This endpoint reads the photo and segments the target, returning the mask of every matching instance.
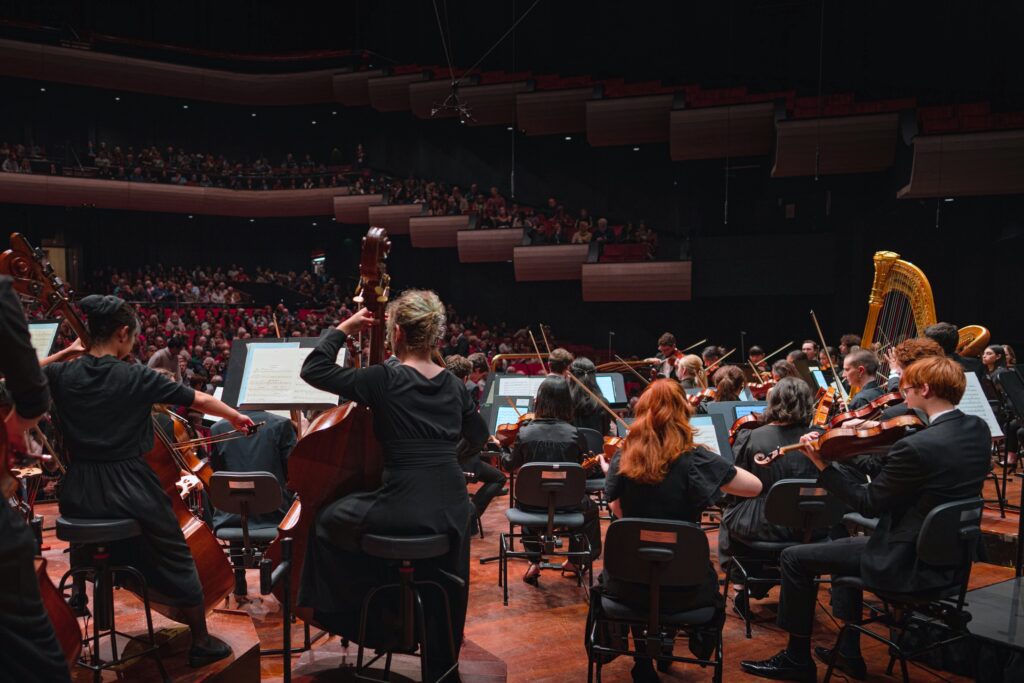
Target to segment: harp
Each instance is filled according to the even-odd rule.
[[[910,337],[920,336],[926,327],[937,322],[934,302],[930,283],[921,269],[909,262],[900,260],[898,253],[887,251],[879,251],[874,254],[874,278],[868,304],[868,314],[862,338],[862,345],[867,349],[877,342],[880,348],[892,346]]]
[[[881,348],[890,347],[908,338],[923,335],[925,328],[938,322],[930,283],[922,270],[913,264],[900,259],[896,252],[880,251],[873,256],[875,272],[868,305],[868,314],[861,342],[867,349],[876,344]],[[990,331],[979,325],[969,325],[959,330],[958,354],[978,356],[990,339]]]

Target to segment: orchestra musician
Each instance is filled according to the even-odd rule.
[[[43,604],[34,562],[37,549],[36,538],[20,513],[7,502],[18,485],[3,466],[0,473],[0,565],[0,676],[10,676],[8,680],[47,683],[51,681],[70,683],[69,671],[51,621]],[[30,342],[30,334],[21,304],[11,287],[11,278],[0,277],[0,372],[5,377],[7,393],[13,402],[5,419],[7,448],[27,452],[24,433],[34,426],[48,409],[50,394],[35,351]]]
[[[746,385],[746,377],[740,368],[734,365],[724,365],[715,371],[713,376],[715,388],[715,392],[714,401],[718,402],[727,401],[740,401],[740,394]]]
[[[675,375],[675,364],[683,358],[683,353],[677,349],[675,336],[669,332],[665,332],[658,338],[658,346],[659,352],[653,359],[648,359],[651,363],[657,365],[654,369],[654,376],[660,378],[671,377]]]
[[[879,367],[879,363],[875,353],[866,349],[857,349],[846,356],[843,360],[843,368],[842,377],[849,385],[851,392],[855,390],[858,392],[850,399],[849,410],[855,410],[869,403],[885,393],[885,387],[880,385],[876,376]]]
[[[791,547],[783,551],[780,562],[782,585],[778,624],[790,634],[786,648],[767,660],[741,662],[741,667],[747,673],[766,678],[803,681],[816,681],[816,666],[811,656],[811,638],[817,595],[817,575],[861,576],[868,586],[896,593],[915,593],[950,584],[955,570],[929,566],[917,561],[915,541],[927,512],[941,503],[979,496],[990,465],[991,435],[983,419],[962,413],[956,407],[967,385],[962,369],[953,359],[928,356],[911,364],[901,376],[900,388],[910,408],[923,410],[930,418],[930,426],[900,439],[892,448],[879,472],[867,485],[818,457],[811,434],[804,437],[804,453],[820,472],[817,482],[865,517],[880,519],[873,534]],[[837,668],[858,680],[867,675],[857,632],[850,628],[838,646]],[[845,621],[858,622],[862,619],[862,590],[832,585],[832,614]],[[832,651],[818,646],[813,654],[827,662]]]
[[[116,296],[90,295],[79,302],[86,319],[91,343],[86,353],[73,361],[50,363],[44,368],[67,449],[74,459],[61,488],[59,502],[61,515],[71,518],[134,518],[144,530],[140,537],[111,544],[112,563],[134,566],[146,578],[150,600],[172,608],[171,617],[188,625],[193,635],[188,664],[197,668],[231,655],[231,649],[207,631],[202,588],[194,561],[169,500],[156,475],[142,457],[154,446],[152,414],[153,404],[185,405],[228,420],[239,431],[253,427],[252,420],[215,398],[165,378],[147,366],[125,362],[135,345],[140,323],[131,305]]]
[[[978,358],[964,357],[957,353],[957,348],[959,341],[959,332],[956,326],[947,322],[939,322],[925,328],[923,335],[936,341],[943,350],[946,356],[954,360],[962,366],[965,371],[974,372],[980,380],[984,380],[986,375],[984,366]]]
[[[748,351],[748,360],[758,371],[765,372],[769,372],[769,367],[765,359],[766,354],[763,348],[757,345],[752,345]]]
[[[704,363],[700,356],[692,354],[686,354],[677,363],[677,376],[683,389],[704,389],[708,388],[708,383],[704,368]]]
[[[569,390],[572,397],[574,412],[573,425],[579,427],[592,429],[603,436],[611,434],[612,419],[608,412],[588,393],[577,384],[570,381]],[[596,381],[596,369],[592,361],[585,357],[575,358],[568,371],[575,377],[595,395],[602,396]]]
[[[570,382],[560,377],[549,377],[540,384],[535,400],[534,419],[520,428],[512,451],[503,457],[503,464],[506,471],[513,471],[529,462],[575,463],[580,464],[588,451],[586,441],[573,423],[574,418],[573,399],[570,390]],[[583,514],[585,522],[584,532],[590,544],[592,558],[597,559],[601,550],[601,532],[597,506],[589,496],[584,495],[578,508]],[[538,540],[523,538],[524,549],[534,554],[522,578],[524,582],[535,586],[539,582],[542,545]],[[580,551],[584,549],[574,539],[570,544],[570,551]],[[563,570],[576,572],[577,568],[567,561],[563,566]],[[525,533],[538,534],[543,530],[526,528]]]
[[[614,455],[610,463],[602,462],[602,468],[606,470],[606,494],[612,512],[619,518],[635,517],[684,521],[696,524],[700,522],[703,510],[726,494],[741,497],[756,496],[761,490],[761,483],[754,475],[730,463],[704,447],[694,443],[694,432],[688,419],[692,411],[684,391],[677,382],[656,380],[647,387],[637,402],[635,416],[623,449]],[[668,613],[707,607],[716,607],[719,619],[724,620],[724,606],[715,569],[709,563],[706,581],[695,589],[663,588],[661,594],[661,610]],[[648,609],[649,601],[646,588],[641,585],[614,581],[603,572],[595,589],[637,609]],[[633,670],[633,681],[658,681],[650,658],[636,658]],[[715,641],[691,637],[689,647],[696,657],[707,657],[714,648]],[[659,669],[667,671],[667,662],[659,662]]]
[[[819,346],[817,342],[813,340],[807,339],[802,342],[801,349],[808,360],[815,363],[818,359],[819,353]]]
[[[838,362],[856,348],[859,348],[861,344],[861,337],[858,335],[849,333],[841,336],[838,348],[839,354],[839,358],[836,359]]]
[[[708,368],[716,364],[721,358],[723,354],[721,347],[714,345],[707,345],[701,353],[705,368]]]
[[[445,329],[445,307],[433,291],[408,290],[388,304],[385,319],[388,340],[399,362],[375,364],[364,368],[342,368],[336,364],[337,355],[349,335],[381,323],[364,307],[326,334],[304,362],[300,377],[313,386],[367,406],[373,411],[375,435],[384,448],[384,473],[379,490],[350,493],[322,507],[303,566],[298,603],[314,609],[318,621],[333,632],[356,641],[363,597],[387,575],[385,562],[363,554],[360,545],[362,534],[379,532],[399,535],[447,534],[452,546],[446,557],[417,563],[417,574],[433,579],[444,587],[451,607],[452,631],[457,653],[461,644],[468,600],[470,524],[474,514],[455,449],[461,436],[480,448],[487,440],[487,429],[462,381],[430,360]],[[453,665],[446,638],[438,636],[426,642],[427,672],[443,672]],[[443,602],[435,590],[423,594],[427,631],[434,634],[444,633]],[[393,640],[395,624],[378,613],[369,618],[370,629],[363,644],[371,648]]]
[[[573,361],[573,355],[567,350],[563,348],[556,348],[550,351],[547,361],[549,376],[564,376],[568,371],[570,366]]]
[[[1019,446],[1018,431],[1021,426],[1013,408],[1002,390],[997,378],[1001,374],[1014,371],[1007,367],[1007,359],[1005,350],[1002,345],[989,345],[983,352],[980,359],[985,368],[987,377],[996,388],[1000,403],[997,415],[1001,428],[1006,436],[1006,458],[1000,465],[1015,467],[1018,459],[1018,450]]]
[[[768,395],[763,426],[738,432],[733,447],[735,465],[753,473],[761,482],[763,490],[755,497],[732,501],[723,514],[719,534],[719,557],[737,592],[734,601],[734,610],[742,615],[749,609],[748,596],[757,599],[764,597],[768,591],[768,586],[755,584],[749,587],[749,594],[744,590],[743,575],[728,558],[735,556],[749,557],[753,553],[744,542],[755,541],[779,542],[802,540],[802,531],[769,523],[765,518],[764,507],[768,491],[776,481],[794,478],[817,478],[817,469],[801,452],[792,451],[776,458],[767,466],[755,466],[754,456],[759,453],[768,454],[780,447],[795,443],[806,433],[814,412],[813,396],[807,383],[797,377],[787,377],[778,382]],[[828,533],[824,528],[813,540],[822,540]],[[752,573],[761,575],[761,567],[757,565]]]
[[[796,367],[787,359],[781,359],[774,362],[771,367],[772,378],[777,382],[786,377],[799,377]]]

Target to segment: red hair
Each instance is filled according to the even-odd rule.
[[[675,380],[663,379],[652,382],[639,398],[634,408],[635,420],[630,426],[623,449],[620,462],[620,474],[640,483],[655,484],[663,481],[670,467],[681,454],[693,448],[693,429],[688,422],[692,408],[683,389]]]

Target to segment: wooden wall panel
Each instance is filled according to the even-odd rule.
[[[293,105],[332,102],[334,98],[332,80],[335,69],[329,69],[283,74],[254,74],[195,67],[123,56],[8,40],[0,40],[0,74],[11,76],[183,98],[237,104],[266,105]]]
[[[588,142],[594,146],[606,146],[659,143],[667,142],[669,138],[669,116],[674,100],[674,94],[660,94],[647,96],[629,97],[601,100],[591,100],[586,102],[586,122]]]
[[[521,245],[523,241],[523,229],[512,229],[464,230],[457,233],[457,242],[460,262],[465,263],[494,262],[512,261],[514,248]]]
[[[466,230],[469,224],[469,215],[456,215],[454,216],[417,216],[409,219],[409,232],[412,246],[422,248],[438,248],[443,247],[452,248],[457,246],[457,235],[460,230]]]
[[[516,96],[516,118],[518,128],[527,135],[547,135],[581,133],[586,129],[586,104],[594,95],[594,88],[590,86],[582,88],[521,93]]]
[[[383,203],[383,194],[368,194],[366,195],[354,195],[335,197],[333,205],[335,218],[338,223],[359,224],[368,224],[369,220],[368,206]]]
[[[581,279],[582,267],[587,258],[590,245],[543,245],[541,246],[519,246],[514,248],[513,253],[515,276],[517,281],[574,280]]]
[[[423,81],[426,76],[422,73],[413,73],[394,76],[385,76],[377,78],[372,78],[367,81],[370,105],[380,112],[408,111],[410,107],[409,86],[413,83]]]
[[[295,216],[331,216],[334,198],[348,192],[348,188],[329,188],[305,190],[240,191],[217,188],[209,188],[39,175],[0,174],[0,202],[62,206],[89,206],[99,208],[244,217]]]
[[[332,80],[334,100],[345,106],[366,106],[370,104],[368,82],[370,78],[383,76],[383,69],[371,69],[346,73],[337,73],[333,75]]]
[[[787,121],[777,121],[776,126],[775,161],[771,177],[812,176],[817,172],[821,174],[836,174],[874,172],[887,169],[894,163],[898,134],[898,113],[877,114]]]
[[[771,154],[775,138],[774,113],[775,106],[772,102],[753,104],[670,111],[670,147],[671,159],[675,161],[765,155]]]
[[[914,141],[913,164],[909,183],[898,192],[899,198],[916,198],[1014,194],[1024,194],[1024,130],[1009,130],[990,132],[916,137]]]
[[[614,301],[688,301],[692,298],[691,261],[669,261],[665,262],[622,263],[607,263],[583,264],[582,269],[582,280],[583,300],[589,302]]]
[[[404,235],[409,234],[409,222],[411,217],[424,215],[426,205],[422,204],[381,204],[368,206],[368,223],[373,226],[385,228],[390,235],[400,234]]]

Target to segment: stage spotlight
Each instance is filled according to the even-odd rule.
[[[570,136],[565,136],[564,140],[567,141],[571,141],[572,139],[572,137]]]
[[[40,87],[39,91],[44,93],[46,92],[46,88],[44,87]]]
[[[189,105],[185,104],[184,106],[183,104],[183,109],[187,110],[189,109]]]
[[[634,152],[636,152],[640,151],[640,147],[638,146],[634,146],[633,149]]]

